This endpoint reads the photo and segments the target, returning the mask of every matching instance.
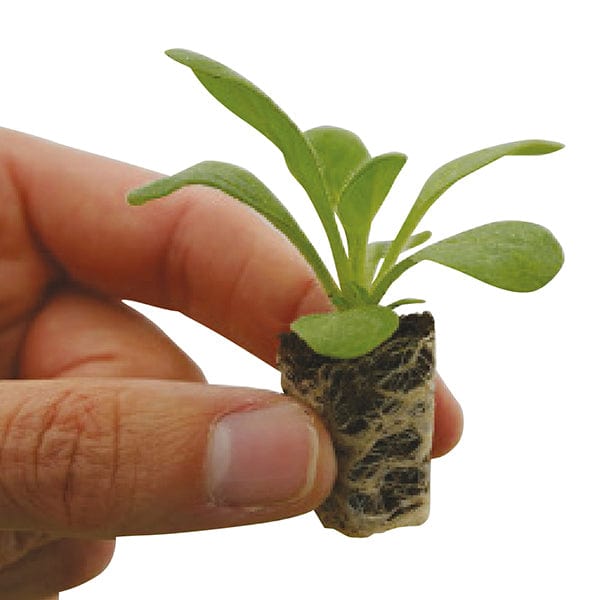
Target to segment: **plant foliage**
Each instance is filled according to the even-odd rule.
[[[351,358],[365,354],[387,339],[395,330],[398,320],[394,307],[423,300],[406,298],[381,307],[380,303],[390,287],[406,270],[422,261],[428,260],[450,267],[494,286],[512,291],[527,292],[539,289],[554,277],[564,263],[562,249],[552,234],[540,225],[518,221],[502,221],[481,226],[426,246],[399,260],[402,254],[421,246],[432,236],[429,231],[414,233],[424,215],[446,190],[465,176],[505,156],[547,154],[563,148],[562,144],[541,140],[524,140],[486,148],[458,158],[442,166],[428,178],[393,241],[369,241],[372,222],[406,161],[405,154],[390,153],[372,157],[359,137],[347,130],[328,126],[314,128],[304,132],[263,92],[246,79],[220,63],[189,50],[168,50],[168,56],[191,69],[207,90],[225,106],[264,135],[280,149],[291,173],[305,190],[325,230],[335,264],[336,278],[332,275],[295,219],[264,183],[243,168],[222,162],[205,161],[183,171],[130,192],[127,200],[135,206],[166,195],[187,185],[200,184],[219,189],[256,210],[287,236],[309,263],[337,309],[333,313],[300,317],[291,328],[318,353],[337,358]]]

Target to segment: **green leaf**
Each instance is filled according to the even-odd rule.
[[[505,156],[512,155],[540,155],[554,152],[564,147],[561,143],[542,140],[525,140],[495,146],[474,152],[456,159],[444,165],[435,171],[425,183],[386,256],[380,272],[381,277],[392,267],[409,237],[425,214],[436,200],[452,185],[469,174]]]
[[[429,260],[451,267],[496,287],[517,292],[528,292],[536,290],[547,284],[559,271],[564,261],[563,252],[558,242],[549,230],[537,224],[517,221],[504,221],[489,224],[455,235],[423,249],[412,256],[412,260]]]
[[[372,305],[335,312],[309,315],[296,320],[290,328],[316,352],[325,356],[342,359],[349,359],[364,355],[388,339],[394,332],[398,325],[399,317],[390,309],[385,307]]]
[[[352,174],[365,162],[370,158],[369,152],[358,136],[352,132],[341,128],[326,126],[321,126],[306,131],[305,135],[311,143],[319,158],[323,170],[325,181],[330,192],[330,198],[335,208],[338,201],[340,192]]]
[[[337,209],[338,214],[346,235],[348,246],[348,254],[353,275],[355,280],[366,285],[368,281],[368,271],[366,266],[367,244],[372,220],[386,197],[395,179],[406,161],[406,156],[398,153],[390,153],[373,158],[366,162],[355,172],[342,191]]]
[[[208,91],[222,104],[265,136],[282,151],[290,169],[299,182],[306,188],[309,195],[320,202],[324,202],[322,187],[323,183],[318,168],[313,149],[297,126],[279,106],[261,90],[245,78],[224,65],[205,56],[184,49],[173,49],[165,52],[170,58],[190,68]]]
[[[422,249],[396,265],[386,276],[372,294],[373,301],[379,302],[388,286],[405,271],[422,260],[429,260],[453,268],[491,285],[504,289],[517,292],[528,292],[536,290],[547,284],[561,268],[564,258],[561,246],[550,231],[540,225],[518,221],[502,221],[485,225],[463,232]]]
[[[402,251],[406,251],[414,248],[424,243],[429,240],[432,235],[432,231],[424,231],[417,234],[411,236]]]
[[[348,266],[344,249],[315,151],[308,140],[297,126],[279,106],[262,91],[249,81],[224,65],[205,56],[183,49],[173,49],[166,52],[169,57],[178,62],[189,67],[204,86],[218,101],[265,136],[279,148],[283,154],[290,172],[305,189],[315,208],[326,232],[332,251],[340,279],[349,279],[347,272]]]
[[[387,305],[388,308],[393,309],[394,309],[402,305],[412,304],[423,303],[426,301],[422,299],[412,298],[405,298],[400,300],[399,300]]]
[[[359,170],[355,172],[342,191],[337,211],[343,225],[347,232],[354,232],[368,230],[373,219],[388,194],[391,187],[406,161],[406,155],[398,153],[390,153],[375,157],[364,163]]]
[[[415,203],[418,212],[425,212],[437,198],[452,185],[469,174],[505,156],[512,155],[542,155],[554,152],[564,147],[564,145],[556,142],[540,140],[524,140],[495,146],[477,151],[453,160],[436,170],[425,183]]]
[[[150,183],[129,193],[128,200],[131,204],[140,205],[150,200],[165,196],[185,186],[196,184],[200,184],[219,189],[230,196],[251,207],[266,218],[294,244],[307,260],[324,286],[328,294],[335,300],[339,294],[339,290],[315,249],[291,214],[269,189],[260,180],[247,170],[231,164],[214,161],[205,161],[174,175]]]

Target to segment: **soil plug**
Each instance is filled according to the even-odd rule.
[[[560,143],[534,139],[505,143],[467,154],[440,167],[428,178],[393,238],[381,241],[370,240],[371,224],[407,159],[404,154],[392,152],[372,157],[359,137],[346,129],[324,126],[302,131],[264,92],[224,65],[188,50],[169,50],[167,55],[190,68],[207,90],[227,108],[258,130],[280,149],[290,172],[306,191],[327,236],[336,274],[332,274],[293,216],[262,181],[243,168],[224,162],[206,161],[132,191],[127,200],[136,206],[194,184],[214,187],[253,208],[289,238],[311,266],[335,308],[331,313],[306,315],[291,324],[291,332],[282,332],[278,361],[284,391],[314,409],[324,421],[332,436],[338,462],[338,479],[330,496],[317,512],[324,525],[358,538],[399,526],[423,524],[429,514],[430,462],[433,423],[434,325],[431,313],[397,315],[396,308],[425,301],[407,296],[395,301],[383,300],[391,286],[408,269],[426,260],[450,267],[496,287],[517,292],[533,292],[548,283],[562,267],[564,253],[552,233],[538,224],[520,221],[499,221],[483,225],[427,245],[431,231],[415,231],[432,204],[451,186],[469,174],[505,156],[549,154],[563,147]]]
[[[337,529],[348,535],[360,537],[404,525],[419,525],[427,519],[429,512],[429,488],[434,402],[434,323],[430,313],[401,316],[397,330],[390,338],[366,354],[352,359],[334,359],[317,354],[294,333],[282,335],[279,362],[284,392],[309,405],[322,417],[332,437],[338,461],[338,477],[332,494],[316,512],[324,525]]]

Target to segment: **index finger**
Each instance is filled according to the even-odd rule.
[[[168,200],[133,209],[124,199],[129,190],[157,177],[155,173],[11,131],[0,130],[0,158],[6,166],[11,182],[25,208],[30,225],[40,245],[61,268],[66,277],[106,294],[180,311],[223,335],[269,363],[274,364],[279,334],[287,329],[290,322],[302,314],[327,310],[330,303],[311,270],[294,247],[261,217],[240,203],[215,190],[199,187],[183,190]]]

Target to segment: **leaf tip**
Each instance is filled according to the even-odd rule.
[[[127,203],[132,206],[139,206],[145,204],[148,199],[142,194],[140,189],[134,189],[127,194],[126,199]]]
[[[562,143],[561,142],[551,141],[545,141],[546,152],[544,153],[552,153],[562,149],[566,146]]]
[[[194,53],[188,50],[180,48],[173,48],[165,51],[165,54],[170,58],[184,65],[188,66],[192,58]]]
[[[517,149],[516,154],[527,155],[541,155],[553,153],[565,147],[565,145],[559,142],[539,139],[532,139],[525,142]]]

